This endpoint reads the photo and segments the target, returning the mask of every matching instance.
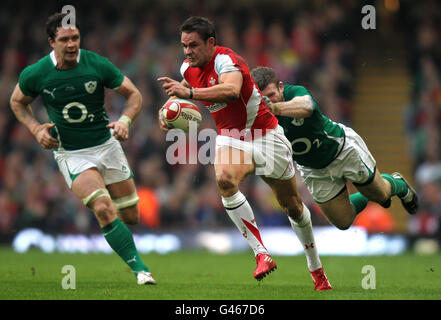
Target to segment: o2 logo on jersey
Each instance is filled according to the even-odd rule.
[[[301,126],[304,124],[304,120],[305,119],[301,118],[300,119],[294,118],[292,122],[293,125],[297,126]]]
[[[80,123],[84,121],[88,116],[89,118],[91,123],[93,121],[94,115],[92,114],[88,115],[88,112],[86,106],[79,102],[71,102],[64,107],[62,111],[63,116],[66,121],[70,123]],[[69,116],[69,110],[70,112],[71,108],[78,108],[81,113],[80,117],[76,118],[71,118],[70,114]],[[72,112],[74,111],[73,109]]]
[[[292,141],[293,154],[296,155],[303,155],[307,153],[311,150],[311,147],[315,144],[318,149],[322,144],[322,143],[317,137],[312,143],[309,139],[305,137],[303,138],[299,138]],[[301,145],[304,148],[300,148]]]

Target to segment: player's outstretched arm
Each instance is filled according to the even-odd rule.
[[[34,118],[32,110],[30,104],[34,98],[25,96],[21,90],[18,84],[17,84],[11,96],[10,101],[10,105],[12,110],[16,117],[21,123],[25,125],[34,136],[39,144],[46,149],[50,149],[57,148],[59,145],[58,140],[50,135],[50,129],[56,125],[53,123],[47,123],[41,124]]]
[[[112,122],[107,125],[108,128],[114,128],[113,134],[115,138],[121,141],[127,140],[129,137],[129,127],[132,121],[137,117],[141,110],[142,106],[142,96],[137,88],[128,77],[124,77],[122,84],[114,90],[126,98],[126,105],[121,116],[118,121]]]
[[[170,96],[175,96],[184,99],[190,99],[213,102],[227,102],[239,99],[243,81],[243,75],[239,72],[227,72],[229,73],[224,73],[219,76],[219,84],[206,88],[191,88],[182,83],[167,77],[162,77],[158,79],[166,93]]]
[[[305,95],[303,96],[298,96],[288,101],[279,102],[273,103],[268,104],[268,106],[272,112],[276,115],[291,117],[299,119],[302,118],[306,118],[312,115],[313,111],[313,101],[310,95]]]
[[[194,99],[213,102],[225,102],[234,101],[240,98],[241,91],[243,82],[243,77],[241,72],[236,71],[234,72],[222,73],[219,77],[219,84],[206,88],[194,88]]]

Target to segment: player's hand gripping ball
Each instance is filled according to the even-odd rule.
[[[190,127],[190,123],[194,123],[198,129],[202,120],[202,116],[197,106],[193,103],[187,100],[183,99],[175,99],[171,100],[165,104],[162,110],[163,119],[170,128],[174,128],[181,129],[186,132],[188,132]]]

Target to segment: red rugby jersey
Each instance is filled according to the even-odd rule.
[[[265,135],[267,131],[274,129],[278,123],[277,118],[271,113],[263,100],[258,88],[250,74],[249,69],[244,59],[229,48],[217,46],[213,57],[208,64],[201,68],[189,66],[188,60],[184,61],[181,67],[181,73],[183,77],[190,86],[196,88],[204,88],[213,86],[219,83],[219,76],[223,73],[238,71],[242,73],[243,81],[239,99],[231,102],[221,103],[217,103],[202,101],[214,118],[219,135],[231,136],[243,140]]]

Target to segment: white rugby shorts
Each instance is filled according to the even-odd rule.
[[[255,174],[264,176],[270,178],[281,180],[287,180],[293,177],[295,173],[295,169],[292,157],[292,148],[290,143],[284,134],[283,128],[279,125],[275,129],[270,131],[265,135],[250,141],[239,140],[231,137],[218,135],[216,138],[216,151],[223,146],[229,146],[235,149],[242,150],[250,154],[255,165]]]
[[[345,130],[345,144],[338,157],[331,162],[327,167],[320,169],[315,169],[303,166],[297,164],[297,169],[299,170],[304,181],[315,202],[322,203],[329,201],[338,195],[346,185],[347,181],[358,184],[365,184],[371,180],[375,171],[376,162],[362,138],[352,129],[341,124],[338,124]]]
[[[87,148],[76,150],[70,150],[54,151],[54,157],[58,165],[60,170],[63,175],[68,186],[71,188],[73,180],[82,172],[91,168],[97,168],[103,178],[106,185],[126,180],[133,176],[123,150],[118,139],[117,141],[112,135],[111,138],[102,144],[94,147]]]

